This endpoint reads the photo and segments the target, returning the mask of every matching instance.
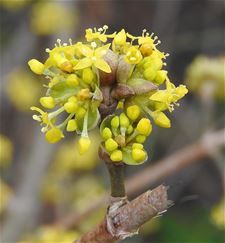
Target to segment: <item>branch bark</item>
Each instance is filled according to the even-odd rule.
[[[116,240],[120,240],[138,233],[139,227],[149,220],[156,216],[156,215],[161,214],[166,211],[170,203],[167,198],[167,188],[162,185],[151,191],[150,190],[144,193],[129,203],[128,203],[121,207],[116,208],[109,213],[109,211],[107,215],[103,221],[94,229],[86,234],[79,240],[75,241],[75,243],[110,243]]]

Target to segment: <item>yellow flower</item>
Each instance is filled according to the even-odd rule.
[[[91,28],[87,28],[89,29],[86,29],[86,33],[85,37],[88,42],[89,42],[93,41],[97,39],[98,41],[98,39],[103,42],[106,42],[107,40],[107,35],[105,35],[105,34],[98,31],[94,32],[93,31]]]
[[[152,95],[150,96],[150,100],[157,102],[159,103],[156,105],[157,110],[163,111],[164,110],[169,109],[170,112],[174,110],[174,106],[173,103],[175,103],[185,95],[188,91],[185,85],[180,85],[177,87],[168,80],[166,82],[166,90],[160,90],[156,92]]]
[[[40,113],[40,115],[33,115],[33,119],[38,121],[44,124],[49,125],[50,125],[51,121],[49,120],[48,113],[43,111],[39,108],[34,106],[33,105],[30,109],[33,111],[36,111]]]
[[[127,51],[126,54],[125,59],[128,63],[133,64],[138,64],[142,59],[142,55],[140,51],[135,46],[131,46]]]
[[[105,45],[101,47],[96,48],[97,46],[95,42],[92,42],[91,44],[93,48],[91,48],[84,44],[80,45],[79,50],[85,57],[82,59],[78,61],[74,68],[76,70],[84,69],[85,68],[90,67],[93,65],[97,68],[107,73],[109,73],[111,72],[111,68],[110,67],[106,61],[104,61],[103,57],[106,53],[110,46],[110,44]]]

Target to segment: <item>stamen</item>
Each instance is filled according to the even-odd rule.
[[[34,121],[35,120],[39,122],[41,122],[41,118],[37,115],[33,115],[32,117]]]
[[[41,130],[42,133],[48,132],[46,131],[48,130],[47,127],[43,127]]]
[[[49,50],[51,49],[47,48],[44,50],[48,53],[51,51]]]
[[[91,42],[91,46],[92,48],[96,48],[97,46],[96,42]]]
[[[104,30],[107,30],[108,28],[107,24],[106,26],[105,24],[103,27]]]
[[[61,45],[61,39],[57,39],[57,43],[58,43],[60,47]]]

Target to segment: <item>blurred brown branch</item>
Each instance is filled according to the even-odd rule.
[[[144,188],[147,185],[152,184],[158,180],[166,177],[180,170],[193,163],[200,162],[200,158],[201,159],[211,156],[214,150],[217,149],[225,144],[225,129],[221,129],[221,130],[204,134],[200,140],[192,144],[187,146],[172,154],[156,162],[130,178],[126,182],[127,194],[133,194]],[[82,221],[86,219],[88,215],[100,208],[104,206],[109,202],[109,197],[107,192],[103,196],[96,201],[91,203],[90,206],[80,213],[76,213],[70,214],[56,222],[56,226],[61,227],[66,229],[69,228],[77,227]]]

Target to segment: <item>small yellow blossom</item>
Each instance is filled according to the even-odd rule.
[[[142,56],[140,51],[134,46],[133,46],[129,48],[126,53],[125,59],[128,63],[133,64],[137,64],[142,60]]]
[[[107,73],[109,73],[111,72],[111,68],[110,67],[106,61],[104,61],[103,57],[106,53],[110,46],[110,44],[105,45],[101,47],[96,48],[96,46],[97,46],[95,42],[92,42],[93,49],[85,45],[81,45],[79,49],[81,53],[86,57],[82,59],[81,59],[74,68],[76,70],[78,70],[86,68],[92,66],[92,65],[101,70]]]

